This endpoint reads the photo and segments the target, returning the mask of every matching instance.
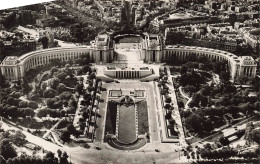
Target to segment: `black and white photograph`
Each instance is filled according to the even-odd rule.
[[[51,0],[0,0],[0,19],[0,164],[169,164],[216,164],[237,163],[260,164],[260,159],[260,47],[260,0]]]

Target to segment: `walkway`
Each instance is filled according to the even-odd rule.
[[[188,104],[192,101],[192,97],[189,97],[185,94],[184,93],[182,89],[183,89],[181,85],[179,88],[180,93],[184,98],[188,99],[188,100],[185,105],[185,110],[189,109],[189,108]]]
[[[81,105],[81,101],[84,100],[83,95],[80,95],[79,99],[78,100],[77,108],[75,114],[73,122],[74,127],[78,127],[78,123],[80,118],[81,118],[81,115],[78,113],[80,113]],[[84,75],[80,76],[76,76],[79,77],[83,77],[83,87],[84,85],[83,89],[86,89],[88,86],[88,84],[86,84],[88,75]]]
[[[177,100],[175,91],[172,79],[173,77],[170,72],[170,71],[169,67],[166,67],[167,69],[168,78],[169,84],[165,84],[169,87],[169,96],[171,97],[174,108],[173,113],[172,111],[172,116],[175,121],[177,124],[178,130],[180,135],[179,136],[179,142],[181,146],[187,146],[185,139],[185,137],[182,123],[181,118],[179,111],[178,104],[177,105]]]
[[[52,131],[55,129],[62,120],[61,118],[53,127],[46,132],[43,136],[44,139],[49,136],[49,135],[51,132]]]

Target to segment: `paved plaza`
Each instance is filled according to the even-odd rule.
[[[112,63],[119,64],[123,64],[127,67],[132,67],[138,65],[143,64],[143,60],[141,58],[141,47],[140,43],[119,43],[115,45],[115,50],[116,58],[114,62]]]

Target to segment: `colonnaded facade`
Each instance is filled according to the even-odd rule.
[[[116,59],[115,46],[115,41],[109,36],[111,35],[104,34],[98,35],[94,41],[92,41],[90,46],[62,47],[39,50],[27,53],[21,56],[7,56],[2,62],[0,66],[2,75],[9,81],[21,79],[24,75],[26,71],[32,68],[39,66],[48,64],[52,59],[58,59],[62,61],[68,61],[76,59],[83,55],[89,55],[89,58],[97,64],[101,64],[112,63]],[[251,56],[245,56],[239,57],[233,54],[228,52],[215,49],[204,48],[200,47],[182,46],[165,46],[163,43],[163,39],[157,35],[151,34],[146,34],[141,40],[139,49],[141,54],[140,56],[143,61],[149,64],[155,63],[159,63],[171,60],[187,60],[190,55],[194,55],[197,57],[204,56],[211,60],[220,61],[224,60],[228,62],[229,69],[231,74],[231,80],[235,80],[236,78],[241,76],[252,77],[252,78],[256,76],[256,72],[257,64]],[[122,74],[118,69],[115,75],[118,78],[124,78],[126,74]],[[135,77],[139,77],[139,72],[134,72],[130,71]]]

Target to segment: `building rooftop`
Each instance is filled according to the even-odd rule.
[[[3,61],[1,64],[4,65],[15,65],[17,63],[18,57],[16,56],[7,56]]]
[[[98,35],[96,39],[96,45],[99,46],[107,46],[108,44],[108,36],[106,35]]]

